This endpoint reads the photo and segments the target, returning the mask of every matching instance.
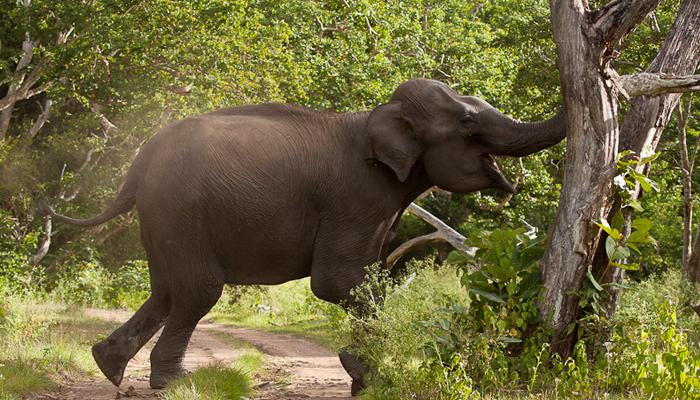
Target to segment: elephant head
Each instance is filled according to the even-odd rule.
[[[441,82],[425,79],[414,79],[400,85],[393,94],[389,102],[375,108],[369,115],[367,126],[370,147],[367,156],[389,166],[401,182],[406,181],[415,163],[422,163],[430,181],[435,185],[446,190],[462,193],[488,188],[497,188],[511,193],[515,190],[500,171],[492,155],[524,156],[559,143],[565,136],[563,112],[544,122],[525,123],[517,121],[501,113],[485,101],[476,97],[462,96]]]

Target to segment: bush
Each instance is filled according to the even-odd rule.
[[[95,261],[78,263],[60,273],[50,294],[53,299],[57,301],[91,307],[104,307],[137,309],[150,296],[150,282],[148,271],[147,262],[140,260],[134,260],[128,262],[113,273],[107,270]]]
[[[437,268],[431,260],[425,261],[410,261],[407,267],[408,276],[399,282],[392,281],[385,270],[372,269],[368,282],[354,291],[359,300],[365,301],[373,314],[373,318],[363,319],[350,315],[350,324],[345,326],[344,337],[351,336],[356,341],[358,354],[368,361],[374,374],[369,379],[373,384],[364,396],[370,398],[384,399],[415,398],[436,398],[440,393],[457,392],[466,393],[470,390],[450,372],[446,374],[442,367],[434,368],[432,347],[439,346],[438,341],[426,325],[426,321],[432,321],[436,314],[452,304],[468,304],[469,298],[460,286],[456,268],[450,267]],[[460,370],[462,364],[456,359],[443,360],[452,365],[454,370]],[[384,294],[381,299],[376,296],[378,286]]]
[[[311,292],[309,284],[309,277],[274,286],[226,286],[223,295],[210,314],[219,321],[239,325],[251,326],[263,329],[293,332],[307,335],[329,347],[337,347],[348,341],[334,333],[336,327],[345,317],[345,312],[338,306],[319,299]]]
[[[402,280],[392,281],[384,271],[373,270],[369,281],[355,292],[358,299],[369,302],[373,317],[365,320],[350,316],[345,335],[351,335],[357,342],[356,353],[367,360],[371,370],[370,385],[362,397],[369,399],[433,398],[440,399],[489,398],[615,398],[700,399],[700,351],[696,337],[700,324],[696,315],[685,304],[689,293],[682,291],[677,271],[633,285],[624,291],[616,318],[610,326],[611,336],[600,351],[590,351],[596,337],[580,337],[571,358],[563,360],[550,353],[548,332],[541,328],[536,304],[541,286],[537,277],[541,240],[525,236],[522,230],[504,230],[482,233],[468,243],[479,248],[476,257],[454,254],[449,259],[453,265],[437,266],[430,262],[412,262],[412,272]]]

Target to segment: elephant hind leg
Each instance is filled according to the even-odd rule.
[[[209,276],[209,282],[199,281],[202,279],[194,276],[191,282],[181,282],[188,287],[180,289],[178,296],[174,296],[169,315],[162,333],[151,353],[151,365],[150,386],[155,389],[163,388],[168,382],[187,373],[182,364],[190,338],[200,319],[205,316],[216,303],[220,297],[223,289],[223,279],[213,279]],[[201,271],[201,275],[208,275]]]
[[[115,386],[119,386],[123,378],[124,371],[128,362],[151,337],[161,328],[167,316],[170,305],[167,296],[152,294],[149,298],[130,319],[106,338],[92,347],[92,355],[101,371]]]

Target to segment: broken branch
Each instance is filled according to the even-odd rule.
[[[386,264],[390,268],[404,255],[412,249],[428,244],[433,244],[439,242],[447,242],[456,249],[472,255],[475,254],[476,249],[465,245],[465,237],[435,216],[415,203],[411,203],[406,210],[437,229],[435,232],[414,238],[404,243],[393,251],[387,258]]]

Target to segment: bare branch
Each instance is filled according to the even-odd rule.
[[[104,130],[105,136],[108,136],[111,131],[117,129],[116,125],[115,125],[106,118],[102,112],[102,106],[92,101],[89,101],[90,106],[92,112],[96,115],[100,122]]]
[[[37,41],[32,41],[30,37],[28,31],[25,34],[25,39],[22,45],[22,54],[18,63],[15,70],[18,72],[25,68],[31,62],[33,55],[33,51],[37,44]]]
[[[3,110],[14,105],[18,101],[27,99],[40,93],[47,89],[50,85],[50,83],[46,83],[34,88],[31,87],[40,79],[43,68],[43,62],[33,68],[28,77],[24,78],[15,90],[8,90],[7,94],[2,98],[0,100],[0,110]]]
[[[598,10],[590,12],[591,27],[594,32],[596,32],[601,43],[611,53],[618,48],[621,41],[645,19],[647,15],[655,9],[661,0],[613,0]]]
[[[471,255],[475,254],[476,249],[465,245],[465,237],[426,210],[415,203],[411,203],[406,210],[437,229],[437,231],[430,234],[414,238],[401,245],[390,254],[387,258],[387,265],[391,267],[408,251],[416,247],[430,243],[441,242],[447,242],[455,248]]]
[[[466,252],[472,252],[476,249],[466,246],[464,243],[466,238],[458,232],[430,213],[415,203],[411,203],[407,208],[408,211],[434,227],[445,236],[447,241],[454,247],[459,250]]]
[[[700,75],[693,75],[679,76],[667,74],[644,72],[640,73],[620,76],[615,78],[619,87],[621,93],[627,98],[641,96],[650,96],[671,93],[679,93],[700,91]]]
[[[51,216],[46,215],[45,220],[44,228],[42,237],[39,242],[36,252],[30,257],[29,261],[30,265],[34,266],[38,265],[48,252],[51,244],[52,228],[52,221]]]
[[[398,247],[387,257],[386,264],[388,268],[393,267],[400,258],[413,249],[428,245],[446,241],[438,231],[413,238],[403,243]]]
[[[42,108],[42,112],[27,132],[23,141],[22,146],[25,148],[29,146],[39,131],[47,121],[50,115],[52,103],[52,99],[46,99]]]

